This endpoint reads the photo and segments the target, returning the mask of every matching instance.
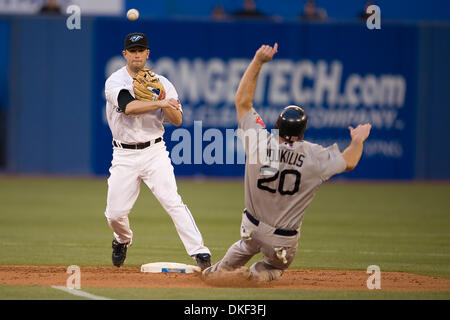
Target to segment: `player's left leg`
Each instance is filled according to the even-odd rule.
[[[212,266],[203,271],[202,275],[204,279],[208,279],[224,277],[231,275],[242,277],[246,279],[251,275],[249,269],[245,266],[252,257],[260,252],[261,248],[261,243],[258,239],[258,230],[248,219],[243,213],[240,230],[241,240],[234,243],[227,251],[225,255],[222,259]]]
[[[232,271],[239,268],[243,266],[255,255],[260,252],[260,248],[257,242],[252,240],[246,240],[242,239],[234,243],[227,251],[224,257],[210,268],[208,271],[208,273],[219,271]]]
[[[162,142],[149,147],[145,155],[145,161],[148,165],[145,174],[142,178],[144,182],[151,190],[171,218],[188,254],[192,256],[199,254],[211,254],[209,249],[204,245],[202,236],[196,225],[195,221],[187,206],[183,203],[182,199],[178,193],[177,186],[174,174],[174,170],[164,143]]]

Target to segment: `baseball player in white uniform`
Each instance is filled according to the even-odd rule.
[[[128,216],[139,194],[141,181],[147,185],[170,216],[188,254],[196,260],[198,265],[203,269],[210,266],[210,252],[203,242],[202,236],[198,229],[191,213],[178,193],[173,167],[163,139],[164,130],[163,123],[167,121],[177,126],[182,124],[182,110],[176,90],[170,81],[163,76],[151,73],[163,86],[164,90],[154,93],[155,101],[138,101],[133,88],[133,82],[140,70],[144,69],[150,52],[146,35],[141,33],[133,33],[126,36],[123,55],[126,60],[126,66],[113,73],[106,81],[105,86],[107,120],[113,137],[113,159],[109,170],[107,202],[105,214],[108,223],[113,232],[114,237],[112,245],[112,263],[119,268],[125,261],[127,249],[132,243],[133,233],[130,227]]]
[[[259,73],[264,63],[270,61],[279,48],[276,43],[273,47],[265,45],[258,49],[242,78],[235,97],[235,103],[246,156],[245,179],[245,201],[246,207],[242,215],[241,238],[229,248],[222,260],[203,271],[203,278],[218,277],[224,273],[237,272],[260,281],[270,281],[279,278],[292,262],[297,251],[302,219],[319,186],[333,175],[354,169],[359,162],[363,149],[363,144],[370,132],[371,124],[359,125],[356,129],[349,127],[352,140],[349,146],[341,153],[336,144],[327,148],[302,140],[307,124],[307,116],[303,109],[297,106],[289,106],[283,109],[275,125],[279,135],[268,133],[263,121],[254,108],[252,103]],[[264,259],[255,263],[249,269],[244,266],[252,257],[261,252]],[[245,139],[253,135],[247,133],[252,130],[257,132],[254,136],[258,139]],[[261,146],[267,149],[260,154]]]

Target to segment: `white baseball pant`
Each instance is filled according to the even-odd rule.
[[[131,242],[134,234],[130,228],[128,216],[139,194],[141,181],[147,185],[166,211],[171,217],[180,238],[187,252],[190,256],[200,253],[210,253],[209,249],[204,246],[202,236],[197,227],[192,215],[178,193],[174,172],[164,140],[141,150],[114,148],[112,164],[109,170],[107,204],[105,213],[109,226],[113,230],[115,239],[121,243]]]

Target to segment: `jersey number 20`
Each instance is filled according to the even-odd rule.
[[[282,195],[292,195],[299,191],[300,182],[301,178],[301,173],[295,170],[290,169],[286,169],[280,172],[278,171],[271,177],[258,179],[257,184],[259,189],[267,191],[271,193],[275,193],[278,191]],[[285,180],[287,175],[295,175],[295,181],[294,186],[292,190],[285,190],[284,186]],[[266,184],[278,179],[280,177],[278,185],[278,189],[274,189],[266,185]]]

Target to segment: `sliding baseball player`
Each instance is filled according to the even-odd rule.
[[[262,281],[270,281],[279,278],[293,261],[297,251],[303,217],[319,186],[333,175],[354,169],[361,158],[364,142],[370,134],[371,124],[360,125],[356,128],[350,128],[351,144],[341,153],[336,143],[326,148],[303,140],[307,124],[307,116],[303,109],[297,106],[287,106],[281,112],[275,125],[279,135],[269,133],[266,129],[263,121],[253,106],[253,100],[259,73],[264,63],[270,62],[277,52],[278,44],[273,47],[264,44],[257,51],[242,78],[235,97],[235,104],[246,155],[245,180],[245,208],[242,215],[241,232],[241,239],[233,244],[228,250],[222,260],[202,272],[205,279],[212,278],[238,270],[246,276]],[[255,263],[249,269],[243,266],[257,253],[262,253],[263,259]],[[262,147],[268,148],[263,153],[259,152]]]

